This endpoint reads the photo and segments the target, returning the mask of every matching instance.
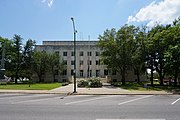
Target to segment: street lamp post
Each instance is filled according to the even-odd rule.
[[[76,36],[77,30],[75,28],[75,24],[74,19],[72,16],[71,19],[73,24],[74,36],[74,89],[73,93],[77,93],[76,88]]]

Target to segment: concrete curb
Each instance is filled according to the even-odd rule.
[[[3,91],[1,90],[0,89],[0,94],[4,93],[8,94],[12,93],[19,94],[58,94],[73,95],[180,95],[180,93],[164,93],[152,92],[153,93],[144,92],[146,93],[142,92],[128,92],[128,93],[126,92],[122,93],[124,92],[120,93],[86,93],[80,92],[81,93],[76,92],[78,93],[66,92],[58,92],[42,91],[32,91],[34,90],[26,91],[28,90],[24,91],[23,90],[19,91],[15,91],[11,90],[12,91],[6,90],[8,91],[4,90]]]

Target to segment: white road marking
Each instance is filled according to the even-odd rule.
[[[135,101],[146,98],[154,96],[152,95],[147,95],[149,96],[145,96],[138,98],[134,99],[123,102],[119,103],[118,105],[126,104],[127,103]]]
[[[116,96],[106,96],[104,97],[96,98],[83,100],[77,101],[66,103],[64,104],[68,105],[72,104],[85,102],[97,100],[107,98],[114,97]]]
[[[4,99],[17,98],[29,97],[38,96],[44,96],[42,95],[37,95],[39,94],[27,96],[22,94],[19,94],[10,96],[9,95],[1,96],[0,100],[1,99]]]
[[[98,120],[167,120],[165,119],[95,119]]]
[[[59,97],[53,97],[51,98],[45,98],[33,100],[27,100],[23,101],[13,102],[10,104],[15,104],[24,103],[33,102],[37,102],[46,100],[55,99],[59,99]]]
[[[171,103],[171,105],[173,105],[180,100],[180,98],[178,98],[178,99]]]

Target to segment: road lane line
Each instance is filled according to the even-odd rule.
[[[95,119],[98,120],[167,120],[165,119]]]
[[[178,99],[171,103],[171,105],[173,105],[180,100],[180,98],[178,98]]]
[[[0,99],[5,99],[18,98],[29,97],[40,96],[38,94],[34,95],[29,95],[23,94],[25,95],[21,94],[22,95],[15,95],[9,96],[7,95],[2,97],[1,95]]]
[[[135,101],[146,98],[154,96],[152,95],[147,95],[149,96],[145,96],[138,98],[134,99],[123,102],[119,103],[118,105],[126,104],[127,103]]]
[[[55,99],[59,99],[59,97],[54,97],[50,98],[43,98],[45,99],[41,98],[43,99],[30,100],[20,101],[16,102],[12,102],[11,104],[15,104],[24,103],[33,102],[37,102],[46,100]]]
[[[77,101],[66,103],[64,104],[68,105],[78,103],[87,102],[97,100],[107,98],[114,97],[116,96],[106,96],[104,97],[96,98],[83,100]]]

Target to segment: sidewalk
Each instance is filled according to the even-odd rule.
[[[74,84],[70,84],[66,86],[64,86],[50,90],[4,90],[0,89],[0,93],[21,93],[38,94],[63,94],[70,95],[68,94],[83,95],[171,95],[174,94],[169,92],[163,91],[137,91],[139,90],[135,91],[136,90],[131,91],[116,87],[110,86],[104,86],[101,88],[81,88],[77,87],[77,93],[73,93],[74,88]]]
[[[168,95],[173,93],[169,93],[165,91],[134,91],[136,90],[131,91],[116,87],[110,86],[104,86],[101,88],[81,88],[77,87],[77,93],[75,93],[73,94],[80,95],[153,95],[151,94],[156,95]],[[62,87],[61,87],[48,91],[50,93],[73,93],[74,84],[69,84],[69,85]]]

